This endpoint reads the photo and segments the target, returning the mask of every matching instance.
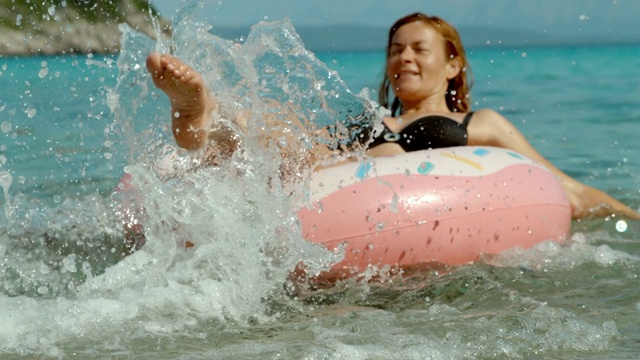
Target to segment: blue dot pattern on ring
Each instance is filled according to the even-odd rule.
[[[356,171],[355,177],[359,179],[364,179],[368,174],[372,166],[372,162],[364,162],[363,164],[362,162]]]
[[[427,174],[433,170],[435,166],[434,165],[433,163],[429,162],[423,162],[421,163],[420,163],[417,169],[418,173],[423,174]]]

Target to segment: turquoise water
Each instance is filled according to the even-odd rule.
[[[628,359],[640,353],[639,225],[630,221],[625,231],[617,231],[614,219],[575,221],[572,239],[566,244],[545,243],[529,251],[515,250],[466,266],[433,270],[408,279],[391,278],[372,284],[349,282],[330,289],[289,293],[282,286],[299,260],[320,263],[332,260],[332,255],[303,242],[288,198],[272,181],[278,162],[272,153],[250,152],[227,168],[189,173],[170,187],[156,170],[160,157],[173,149],[166,98],[154,90],[144,71],[144,58],[156,45],[145,37],[127,31],[121,57],[80,56],[0,58],[0,184],[3,190],[0,224],[0,323],[0,354],[4,357],[102,358],[205,359],[213,358],[358,359],[543,358]],[[493,107],[515,123],[543,155],[575,178],[603,189],[636,209],[640,206],[640,167],[636,138],[640,125],[640,46],[612,46],[608,47],[500,48],[468,49],[475,80],[474,108]],[[217,95],[228,102],[222,90],[232,93],[248,83],[262,83],[243,69],[262,65],[271,52],[247,66],[247,61],[269,47],[262,40],[238,52],[198,31],[200,24],[185,20],[175,39],[178,53],[204,72]],[[144,188],[148,241],[143,249],[127,257],[118,216],[119,197],[111,193],[126,167]],[[368,87],[373,99],[383,64],[382,53],[318,53],[316,56],[337,72],[354,94]],[[290,86],[312,86],[320,81],[349,101],[354,99],[340,83],[316,76],[322,70],[309,53],[296,53],[296,43],[268,27],[262,31],[277,44],[289,45],[296,56],[283,60],[283,66],[312,65],[309,76]],[[255,92],[243,90],[243,99],[259,113],[264,110]],[[196,239],[196,250],[182,250],[174,245],[183,238]]]

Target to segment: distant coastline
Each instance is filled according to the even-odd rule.
[[[459,31],[466,48],[493,47],[547,46],[588,45],[629,44],[640,44],[640,39],[630,38],[617,38],[612,35],[586,38],[574,38],[566,36],[558,36],[541,32],[483,27],[462,27]],[[385,50],[388,29],[381,27],[341,25],[328,25],[326,26],[295,26],[296,30],[309,50],[318,52],[337,51],[358,51]],[[246,37],[249,32],[249,26],[243,27],[214,27],[212,32],[224,38],[237,40]]]
[[[160,17],[158,12],[145,0],[111,0],[89,8],[84,1],[66,0],[69,5],[61,6],[50,5],[61,1],[52,0],[49,5],[41,4],[32,9],[9,0],[0,0],[0,56],[19,56],[82,53],[95,53],[114,54],[120,50],[120,35],[119,24],[126,23],[134,29],[155,38],[159,32],[161,36],[170,36],[170,22]],[[574,38],[541,32],[491,27],[460,27],[460,33],[467,48],[495,47],[543,46],[623,44],[640,44],[640,38],[624,38],[609,34],[598,36]],[[315,26],[301,25],[295,27],[307,49],[316,52],[336,52],[383,51],[387,40],[387,27],[352,25],[319,25]],[[248,36],[250,25],[233,27],[214,27],[212,32],[227,39],[240,40]]]

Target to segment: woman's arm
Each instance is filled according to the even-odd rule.
[[[603,192],[580,182],[571,177],[556,167],[542,156],[528,141],[524,136],[514,125],[501,115],[493,110],[484,109],[476,112],[468,127],[468,145],[484,145],[508,148],[528,157],[546,167],[558,177],[567,194],[571,204],[574,219],[590,217],[604,217],[612,215],[617,215],[633,219],[640,219],[640,214],[622,203]]]

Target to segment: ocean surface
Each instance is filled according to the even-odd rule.
[[[256,27],[242,47],[214,37],[188,14],[182,14],[172,43],[158,43],[125,28],[122,54],[108,57],[79,55],[0,59],[0,359],[36,358],[89,359],[627,359],[640,356],[640,224],[613,218],[573,222],[572,238],[562,244],[547,242],[528,250],[517,249],[464,266],[434,269],[409,278],[389,277],[373,282],[347,281],[328,288],[291,290],[288,277],[300,260],[319,267],[334,261],[336,255],[312,246],[302,238],[285,184],[274,184],[280,161],[272,152],[254,151],[261,132],[243,134],[249,151],[217,169],[199,168],[192,155],[176,150],[170,133],[168,100],[155,90],[143,67],[147,53],[171,49],[201,71],[220,102],[251,109],[258,119],[271,110],[264,94],[291,100],[303,92],[328,101],[327,106],[338,114],[365,109],[375,97],[385,58],[381,52],[311,54],[303,49],[286,22]],[[510,119],[545,157],[575,178],[605,191],[637,210],[640,206],[640,46],[467,48],[474,77],[473,108],[494,108]],[[113,191],[124,172],[130,173],[145,196],[137,200],[145,209],[146,245],[131,254],[126,246],[121,221],[123,195]],[[313,113],[313,102],[302,96],[294,110],[300,114]],[[183,171],[167,175],[162,164],[170,155]],[[187,249],[175,244],[191,239],[197,246]],[[319,121],[331,121],[331,110],[318,115]]]

